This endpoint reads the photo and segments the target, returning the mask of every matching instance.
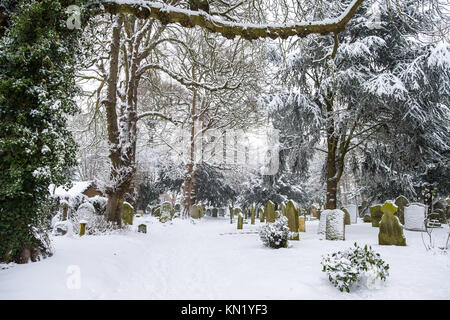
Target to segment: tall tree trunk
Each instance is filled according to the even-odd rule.
[[[120,35],[123,19],[122,15],[115,16],[115,22],[112,29],[112,36],[111,40],[109,74],[107,81],[107,94],[106,99],[104,102],[106,110],[109,147],[109,156],[111,163],[110,180],[114,182],[118,179],[118,175],[121,165],[121,152],[119,142],[119,132],[117,118],[117,112],[116,108],[117,104],[117,88],[120,40]],[[123,193],[116,189],[114,185],[111,185],[106,188],[106,193],[108,198],[105,215],[108,221],[116,222],[120,227],[122,224],[122,213]]]
[[[338,138],[335,131],[335,126],[333,116],[333,102],[331,97],[327,97],[325,100],[327,111],[327,163],[326,186],[326,202],[325,209],[336,209],[336,207],[338,180],[336,154],[338,142]]]

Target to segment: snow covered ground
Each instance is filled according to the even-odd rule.
[[[254,226],[245,224],[241,234],[226,218],[206,218],[195,223],[177,220],[170,224],[162,224],[150,217],[136,218],[132,229],[118,234],[98,236],[53,237],[55,253],[52,257],[33,264],[0,266],[0,299],[224,299],[228,300],[239,299],[450,299],[450,253],[426,252],[419,232],[405,231],[408,247],[379,246],[377,241],[378,229],[359,220],[357,225],[346,226],[346,241],[333,241],[319,240],[317,233],[318,221],[306,221],[307,233],[300,233],[301,241],[290,241],[289,249],[270,249],[263,246],[257,232],[259,222]],[[390,275],[384,287],[373,290],[358,288],[350,293],[340,293],[328,280],[326,274],[322,272],[320,263],[322,255],[352,246],[355,241],[362,245],[367,244],[372,246],[390,266]],[[436,247],[442,246],[446,239],[444,229],[435,229]],[[148,234],[136,233],[137,225],[143,222],[148,224]],[[70,288],[75,275],[79,270],[80,288]]]

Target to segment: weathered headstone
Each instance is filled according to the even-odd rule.
[[[207,209],[206,210],[206,216],[211,216],[211,212],[212,212],[210,208],[209,208]]]
[[[180,203],[176,203],[174,207],[175,212],[181,212],[181,204]]]
[[[122,220],[123,220],[125,224],[132,225],[133,223],[133,218],[134,208],[128,202],[124,202],[123,205]]]
[[[369,214],[365,214],[363,218],[363,222],[367,223],[372,221],[372,219],[370,215]]]
[[[345,214],[342,210],[337,209],[333,210],[330,210],[326,215],[325,240],[345,240],[345,226],[344,222]]]
[[[225,209],[223,208],[219,208],[219,209],[218,213],[220,217],[224,217],[225,215]]]
[[[381,208],[383,215],[379,225],[379,233],[378,237],[379,241],[379,245],[387,245],[406,246],[406,240],[403,233],[403,228],[398,218],[394,214],[397,212],[398,208],[393,202],[386,201]]]
[[[147,225],[145,224],[140,224],[138,227],[138,232],[143,233],[147,233]]]
[[[200,219],[202,216],[202,209],[201,205],[192,205],[190,208],[190,217],[194,219]]]
[[[304,216],[300,216],[298,220],[299,220],[299,232],[306,232],[305,223],[305,218]]]
[[[381,205],[375,205],[370,207],[370,211],[372,223],[372,227],[379,227],[379,223],[381,220],[383,214],[381,210]]]
[[[243,229],[243,227],[244,217],[242,212],[240,208],[236,208],[235,211],[236,211],[237,219],[237,229]]]
[[[401,195],[395,199],[395,204],[398,208],[396,215],[397,215],[402,225],[403,223],[404,225],[404,209],[408,204],[409,202],[406,197],[405,197]]]
[[[349,213],[347,209],[343,207],[343,208],[340,209],[344,212],[345,215],[344,220],[344,224],[346,225],[350,225],[351,223],[350,213]]]
[[[350,215],[351,224],[355,224],[357,223],[358,213],[358,209],[356,205],[354,204],[350,204],[346,206],[346,208],[348,211]]]
[[[152,212],[153,216],[158,217],[160,217],[161,213],[161,207],[159,206],[155,206],[157,207],[153,208]]]
[[[266,217],[266,222],[271,223],[275,222],[276,218],[275,211],[275,206],[273,202],[269,200],[268,200],[265,206],[264,213],[265,219]]]
[[[299,240],[299,219],[298,221],[299,216],[298,211],[295,207],[294,203],[292,201],[288,201],[285,207],[285,216],[287,217],[288,221],[288,225],[290,232],[290,240]]]
[[[211,212],[211,216],[217,218],[218,216],[218,208],[213,208]]]
[[[256,209],[254,205],[252,205],[250,209],[251,215],[251,224],[254,225],[255,223],[255,221]]]
[[[142,210],[137,210],[137,212],[136,216],[142,217],[144,215],[144,211]]]
[[[411,203],[404,208],[404,228],[408,230],[419,231],[425,231],[425,217],[427,210],[427,206],[423,204],[419,203]]]

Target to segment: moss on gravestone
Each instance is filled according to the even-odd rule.
[[[386,201],[381,208],[383,215],[381,220],[379,224],[379,233],[378,237],[379,241],[379,245],[387,245],[406,246],[406,240],[403,233],[403,228],[398,218],[394,214],[397,212],[398,208],[393,202]]]
[[[383,213],[381,210],[381,205],[375,205],[370,207],[370,212],[372,221],[372,227],[379,227],[379,223],[381,220]]]

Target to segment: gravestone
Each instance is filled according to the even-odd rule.
[[[64,221],[66,221],[68,217],[68,213],[69,207],[68,198],[64,199],[66,200],[61,200],[60,205],[62,212],[62,216],[61,220]]]
[[[243,229],[243,227],[244,217],[242,212],[240,208],[236,208],[235,211],[236,211],[237,219],[237,229]]]
[[[346,208],[342,208],[340,209],[344,212],[345,216],[344,219],[344,223],[345,225],[349,225],[351,224],[351,220],[350,215],[347,209]]]
[[[160,217],[161,213],[161,207],[159,206],[157,206],[153,208],[152,212],[153,216],[158,217]]]
[[[142,210],[137,210],[137,212],[136,216],[139,217],[137,216],[141,217],[144,216],[144,211]]]
[[[255,223],[255,221],[256,209],[254,205],[252,205],[250,210],[251,214],[251,224],[254,225]]]
[[[300,216],[299,219],[299,232],[306,232],[305,223],[305,218],[304,216]]]
[[[213,208],[211,212],[211,216],[217,218],[218,216],[218,208]]]
[[[392,202],[386,201],[381,208],[383,215],[379,225],[379,233],[378,237],[379,241],[379,245],[387,245],[406,246],[406,240],[403,233],[403,228],[400,223],[399,219],[395,214],[399,208]]]
[[[346,206],[346,208],[348,211],[350,215],[351,224],[355,224],[357,223],[358,213],[358,209],[356,205],[354,204],[350,204]]]
[[[427,210],[427,206],[421,203],[411,203],[404,208],[404,228],[408,230],[417,231],[425,231],[425,217]]]
[[[290,232],[290,240],[299,240],[299,216],[298,211],[295,207],[294,203],[292,201],[288,201],[285,207],[285,216],[287,217],[288,221],[288,225]]]
[[[264,215],[267,223],[271,223],[275,222],[276,218],[275,213],[275,206],[273,202],[269,200],[266,203],[264,210]]]
[[[87,221],[85,220],[80,220],[80,231],[79,235],[82,236],[84,235],[86,231],[86,227]]]
[[[408,204],[409,202],[406,197],[405,197],[401,195],[395,199],[395,204],[398,208],[396,215],[397,215],[402,225],[403,223],[404,225],[404,209]]]
[[[138,232],[143,233],[147,233],[147,225],[145,224],[140,224],[138,227]]]
[[[321,213],[319,221],[318,234],[323,235],[325,235],[326,227],[326,217],[328,213],[332,211],[333,210],[325,209],[327,210],[323,210]]]
[[[370,207],[370,211],[372,223],[372,227],[379,227],[379,223],[381,220],[383,214],[381,210],[381,205],[375,205]]]
[[[133,218],[134,208],[128,202],[124,202],[123,205],[122,219],[125,224],[132,225],[133,223]]]
[[[202,206],[200,205],[192,205],[190,208],[190,217],[194,219],[200,219],[202,216]]]
[[[367,223],[372,221],[372,219],[370,215],[369,214],[365,214],[363,218],[363,222]]]
[[[225,209],[223,208],[219,208],[219,209],[218,213],[220,217],[224,217],[225,215]]]
[[[206,210],[206,216],[211,216],[211,209],[209,208],[207,209]]]
[[[325,233],[325,240],[345,240],[345,223],[344,225],[345,213],[341,210],[335,209],[330,211],[326,214]]]

